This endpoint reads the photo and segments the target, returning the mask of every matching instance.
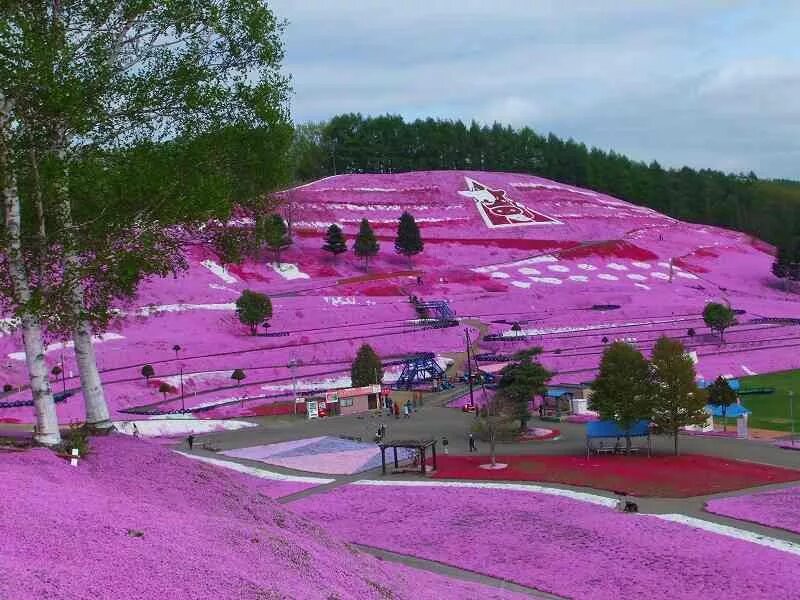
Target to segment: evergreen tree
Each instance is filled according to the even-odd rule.
[[[735,314],[729,306],[720,303],[710,302],[705,307],[703,313],[703,318],[705,323],[711,330],[719,333],[721,342],[724,343],[724,331],[728,328],[736,324]]]
[[[340,254],[346,252],[347,248],[345,238],[342,230],[337,224],[331,224],[327,230],[324,240],[323,250],[332,254],[336,258]]]
[[[546,384],[552,375],[537,361],[533,361],[534,357],[541,353],[541,348],[533,348],[533,349],[517,353],[514,357],[514,362],[504,367],[500,373],[500,379],[498,383],[498,393],[508,406],[511,417],[520,420],[520,431],[525,432],[527,428],[527,423],[530,418],[529,405],[534,396],[543,394],[546,389]]]
[[[251,333],[254,337],[257,332],[257,326],[272,316],[272,306],[269,297],[263,294],[249,290],[244,290],[236,302],[236,311],[240,322],[250,327]]]
[[[705,397],[698,389],[695,381],[696,375],[693,361],[686,353],[683,345],[678,341],[662,336],[655,344],[651,361],[655,378],[655,398],[652,419],[662,432],[673,436],[675,456],[678,454],[678,437],[680,429],[688,425],[699,425],[705,422],[707,415],[704,409]]]
[[[727,380],[720,375],[708,388],[708,403],[714,406],[718,406],[722,412],[723,424],[723,430],[727,432],[727,408],[731,405],[737,403],[737,396],[735,392],[730,386]]]
[[[396,252],[409,258],[409,267],[411,264],[411,257],[422,252],[424,247],[419,228],[413,216],[409,212],[404,212],[400,217],[395,245]]]
[[[774,276],[782,280],[788,289],[789,277],[789,269],[790,259],[787,250],[784,246],[779,246],[777,249],[777,253],[771,269]]]
[[[241,383],[246,377],[244,370],[237,368],[232,372],[231,377],[232,380],[236,381],[237,388]]]
[[[592,392],[589,403],[591,409],[597,411],[602,419],[615,421],[622,429],[627,431],[637,422],[644,419],[650,419],[653,409],[655,391],[650,365],[643,355],[631,345],[621,342],[615,342],[606,348],[602,356],[598,375],[592,385]],[[626,448],[630,450],[631,444],[630,436],[626,436]]]
[[[146,364],[142,367],[141,372],[142,376],[145,377],[147,383],[149,384],[149,379],[155,375],[154,369],[151,364]]]
[[[376,256],[379,250],[379,245],[372,229],[367,219],[365,218],[361,221],[358,234],[357,234],[353,248],[356,255],[364,260],[365,267],[368,268],[370,258]]]
[[[383,376],[383,366],[379,357],[369,344],[363,344],[359,349],[351,367],[351,385],[354,387],[361,387],[381,383]]]
[[[260,219],[256,227],[256,235],[259,242],[264,244],[275,254],[275,261],[279,266],[281,262],[280,257],[281,250],[286,248],[292,243],[288,236],[288,229],[285,221],[278,213],[273,213],[264,218]]]

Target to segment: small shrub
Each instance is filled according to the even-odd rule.
[[[77,449],[80,457],[86,456],[89,451],[89,434],[88,430],[84,425],[77,423],[72,423],[67,434],[62,443],[63,449],[66,454],[71,455],[73,449]]]

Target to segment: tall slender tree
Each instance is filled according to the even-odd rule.
[[[424,245],[419,228],[413,216],[409,212],[404,212],[399,219],[397,237],[395,243],[396,252],[407,257],[411,267],[411,257],[422,252],[424,248]]]
[[[43,328],[40,308],[41,298],[32,284],[23,244],[21,205],[15,172],[17,167],[14,160],[14,133],[12,129],[14,101],[0,92],[0,190],[3,202],[3,218],[2,247],[5,251],[1,256],[9,280],[4,287],[5,297],[19,319],[29,379],[36,415],[36,442],[46,445],[55,445],[61,442],[55,406],[48,378],[43,339]]]
[[[651,361],[655,379],[653,413],[651,418],[661,431],[673,437],[674,453],[678,455],[679,432],[681,428],[690,425],[698,425],[704,423],[707,417],[705,410],[705,394],[698,389],[695,381],[696,375],[693,360],[686,354],[684,346],[678,341],[662,335],[657,341],[654,347]]]
[[[369,259],[377,255],[379,250],[379,245],[372,229],[367,219],[365,218],[361,221],[358,234],[357,234],[353,248],[355,254],[364,261],[365,268],[369,267]]]

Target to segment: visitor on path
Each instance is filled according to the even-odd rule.
[[[409,418],[410,414],[409,404],[408,406],[407,402],[404,406],[403,410],[404,414],[404,418]]]
[[[422,280],[421,276],[417,276],[417,283],[418,285],[422,285]]]
[[[188,448],[191,450],[193,449],[194,437],[192,434],[190,434],[187,439]]]
[[[398,404],[395,404],[394,407],[395,418],[398,419],[399,419],[400,410]]]
[[[469,440],[469,452],[477,452],[476,444],[475,441],[474,437],[472,433],[471,434],[470,432],[468,442]]]
[[[449,454],[449,450],[448,445],[449,447],[449,442],[446,436],[442,436],[442,442],[443,450],[445,455]]]
[[[138,439],[140,434],[137,426],[135,422],[133,425],[133,437]]]

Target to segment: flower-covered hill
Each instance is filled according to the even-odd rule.
[[[800,342],[800,305],[770,273],[771,247],[744,234],[683,222],[606,195],[531,176],[502,173],[449,171],[377,175],[338,175],[279,193],[285,215],[292,224],[294,242],[276,265],[269,254],[224,269],[212,249],[198,244],[186,250],[190,269],[176,278],[150,280],[96,347],[105,387],[115,418],[126,418],[125,409],[163,401],[158,387],[165,381],[176,388],[157,409],[180,409],[178,389],[182,369],[187,408],[222,404],[216,415],[246,414],[259,405],[290,397],[293,382],[287,363],[296,357],[299,389],[328,389],[349,384],[348,367],[360,343],[369,342],[387,362],[419,350],[445,356],[463,349],[463,328],[432,329],[420,327],[408,296],[447,301],[458,316],[478,320],[498,339],[481,343],[481,352],[511,353],[517,346],[534,344],[544,347],[543,363],[557,373],[555,382],[584,381],[592,378],[605,342],[616,339],[630,340],[647,352],[660,334],[681,338],[698,359],[697,371],[705,380],[721,375],[739,376],[793,367],[792,357]],[[325,231],[332,222],[342,225],[349,250],[362,218],[370,220],[382,248],[366,270],[351,250],[336,259],[321,250]],[[286,335],[253,337],[236,321],[234,301],[245,288],[271,295],[274,309],[269,332]],[[0,330],[0,352],[7,364],[0,371],[0,382],[18,386],[26,381],[19,333]],[[403,210],[414,214],[426,244],[423,253],[408,260],[394,251],[397,221]],[[728,302],[741,312],[738,325],[727,332],[724,346],[700,318],[704,304],[712,300]],[[78,388],[71,348],[54,339],[46,355],[52,366],[65,359],[68,388]],[[79,393],[58,407],[61,420],[79,419],[82,413]],[[31,422],[31,408],[0,409],[0,419]],[[144,362],[152,365],[157,375],[146,382],[139,373]],[[240,388],[229,377],[234,369],[244,369],[247,375]],[[24,390],[3,400],[29,399]],[[397,367],[390,367],[385,382],[397,376]]]
[[[0,454],[0,495],[4,499],[0,511],[0,598],[20,600],[93,598],[99,600],[168,598],[201,600],[290,599],[483,598],[510,599],[522,596],[386,563],[354,550],[316,525],[287,511],[258,492],[258,480],[185,459],[154,444],[116,436],[92,440],[93,452],[75,468],[45,449]]]

